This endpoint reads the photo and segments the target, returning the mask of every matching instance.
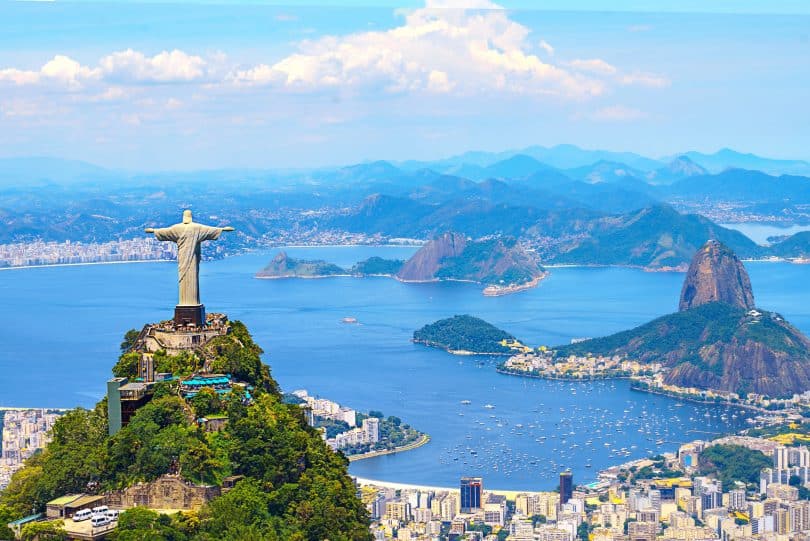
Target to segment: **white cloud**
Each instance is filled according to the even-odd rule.
[[[546,41],[541,39],[538,44],[547,54],[551,56],[554,55],[555,50],[553,46]]]
[[[8,68],[0,70],[0,81],[5,82],[9,82],[18,85],[33,84],[39,81],[40,72],[20,70],[15,68]]]
[[[16,85],[26,85],[49,82],[55,82],[73,89],[80,88],[84,82],[98,78],[100,74],[99,70],[83,66],[75,60],[63,55],[57,55],[37,70],[21,70],[14,68],[0,69],[0,81],[12,83]]]
[[[360,32],[343,36],[330,36],[302,42],[298,51],[273,64],[262,64],[233,72],[230,79],[239,84],[275,84],[291,90],[310,91],[326,89],[386,91],[391,92],[452,92],[462,95],[500,93],[524,95],[554,95],[572,98],[581,98],[601,94],[606,84],[598,78],[545,62],[529,51],[528,28],[511,20],[507,12],[489,1],[428,0],[425,8],[399,12],[406,14],[403,24],[387,31]]]
[[[327,36],[300,42],[295,52],[275,61],[239,66],[219,51],[202,56],[176,49],[161,51],[151,56],[131,48],[110,53],[89,66],[64,55],[57,55],[37,69],[27,70],[0,66],[0,82],[18,86],[46,84],[56,85],[75,93],[74,99],[95,102],[154,97],[169,110],[179,105],[165,101],[172,96],[151,87],[173,83],[194,84],[195,91],[208,95],[231,91],[247,86],[267,86],[292,93],[336,90],[345,95],[390,93],[449,94],[456,96],[522,96],[582,100],[610,92],[613,87],[632,85],[660,88],[670,85],[669,80],[661,75],[623,70],[601,58],[556,59],[564,55],[543,39],[531,38],[529,28],[511,19],[508,11],[488,0],[426,0],[424,8],[396,11],[404,18],[399,25],[387,30],[360,31],[341,36]],[[82,94],[73,92],[87,87]]]
[[[614,74],[618,71],[616,67],[601,59],[575,59],[568,64],[577,70],[582,71],[590,72],[598,74],[610,75]]]
[[[428,80],[428,88],[432,91],[439,93],[445,93],[451,91],[455,85],[449,81],[447,73],[437,70],[432,70],[429,75]]]
[[[157,83],[188,82],[202,79],[206,76],[207,62],[199,56],[191,55],[177,49],[170,51],[163,51],[151,57],[147,56],[140,52],[130,49],[113,53],[101,59],[100,64],[106,78],[110,80],[119,80],[129,82],[153,82]]]
[[[624,85],[637,85],[655,88],[662,88],[667,87],[672,83],[669,79],[663,76],[649,73],[633,73],[631,74],[627,74],[620,77],[620,82]]]
[[[65,55],[57,55],[36,70],[22,70],[15,68],[0,69],[0,82],[11,83],[15,85],[56,84],[72,90],[80,89],[88,83],[104,80],[120,84],[194,82],[204,80],[213,64],[199,56],[190,55],[180,50],[164,51],[150,57],[131,49],[112,53],[102,58],[96,67],[86,66]],[[224,55],[218,54],[211,60],[216,63],[224,63]]]

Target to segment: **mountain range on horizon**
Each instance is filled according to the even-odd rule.
[[[108,175],[106,170],[85,163],[41,158],[0,160],[0,243],[29,242],[33,240],[99,242],[140,236],[142,228],[175,219],[179,208],[194,207],[195,213],[213,223],[227,222],[239,231],[221,247],[233,251],[265,244],[279,238],[297,242],[288,232],[311,237],[326,234],[428,240],[452,230],[472,239],[496,236],[516,238],[550,264],[628,265],[652,269],[685,268],[693,252],[708,238],[718,238],[745,258],[776,257],[810,259],[810,234],[777,239],[766,247],[721,224],[750,222],[791,225],[810,224],[810,177],[788,174],[773,175],[761,170],[727,168],[715,173],[720,158],[744,165],[799,167],[806,162],[772,160],[723,150],[713,155],[683,154],[666,163],[630,153],[584,150],[569,144],[550,148],[534,147],[513,154],[475,152],[433,163],[375,161],[331,169],[290,172],[251,170],[226,170]]]
[[[183,176],[190,173],[235,173],[250,177],[262,173],[273,172],[283,176],[319,175],[335,172],[354,178],[352,171],[374,171],[378,174],[393,174],[399,171],[415,172],[423,169],[478,180],[520,171],[519,167],[540,169],[524,158],[529,158],[549,168],[570,172],[574,179],[578,177],[577,170],[615,165],[617,169],[625,169],[627,175],[655,182],[707,173],[718,173],[728,169],[758,170],[771,175],[810,175],[810,160],[771,158],[724,148],[712,153],[689,150],[654,159],[634,152],[585,149],[572,144],[560,144],[549,147],[534,145],[519,149],[499,151],[470,151],[437,160],[371,160],[349,165],[298,169],[263,167],[250,167],[166,171],[130,171],[100,166],[87,161],[49,156],[0,157],[0,187],[16,179],[61,182],[72,182],[86,179],[97,180],[103,177],[115,177],[136,179],[142,175],[154,174]],[[670,175],[661,175],[668,171]]]

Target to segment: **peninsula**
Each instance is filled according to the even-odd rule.
[[[581,374],[586,368],[593,374],[632,376],[639,380],[636,388],[669,394],[703,396],[707,393],[735,403],[761,404],[763,399],[786,398],[810,389],[810,340],[778,314],[756,308],[749,278],[743,265],[729,247],[713,240],[706,243],[694,256],[683,285],[678,312],[661,317],[634,329],[601,338],[586,340],[555,348],[549,354],[537,354],[537,358],[515,357],[503,365],[504,372],[544,376],[561,374],[559,370],[562,365],[573,374]]]

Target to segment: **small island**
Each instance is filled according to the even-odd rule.
[[[394,276],[402,266],[404,262],[400,260],[389,260],[378,257],[373,257],[357,263],[348,270],[335,264],[322,260],[308,260],[291,258],[285,251],[280,251],[267,266],[256,274],[256,278],[267,279],[298,278],[322,278],[344,276],[362,277],[367,276]]]
[[[431,347],[442,349],[456,355],[510,355],[526,350],[531,351],[512,335],[479,318],[468,315],[456,315],[450,318],[443,319],[427,325],[414,332],[413,342]]]

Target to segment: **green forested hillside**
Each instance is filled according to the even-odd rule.
[[[212,501],[198,512],[176,517],[161,516],[140,509],[123,514],[117,540],[184,540],[244,539],[273,540],[369,540],[367,514],[347,473],[347,459],[327,447],[316,431],[307,425],[300,407],[283,403],[277,385],[259,357],[260,350],[242,324],[234,323],[235,331],[211,343],[204,355],[214,359],[214,364],[247,380],[254,386],[252,402],[236,390],[221,398],[214,393],[201,393],[186,402],[171,384],[159,384],[152,401],[138,410],[128,425],[110,438],[107,434],[106,400],[99,403],[93,410],[75,409],[58,420],[53,429],[53,442],[41,453],[32,457],[0,496],[0,516],[24,516],[34,510],[43,510],[46,502],[63,494],[83,492],[97,493],[155,479],[171,471],[194,483],[217,484],[227,475],[244,475],[233,491]],[[225,415],[229,421],[221,432],[207,432],[197,427],[195,418],[212,414]],[[200,363],[195,354],[183,358],[188,362]],[[126,371],[127,363],[119,363],[116,369]]]
[[[556,255],[554,263],[613,265],[630,265],[654,268],[687,264],[694,253],[709,239],[715,239],[730,247],[742,258],[759,257],[766,254],[766,249],[757,245],[742,233],[721,227],[699,215],[683,215],[666,205],[659,205],[621,216],[614,220],[606,220],[601,230],[595,230],[592,235],[570,251]]]
[[[378,275],[393,276],[400,270],[404,262],[401,260],[390,260],[375,256],[359,262],[352,267],[349,272],[354,275],[366,276],[373,275]]]
[[[810,341],[777,314],[760,310],[752,312],[724,303],[713,302],[687,310],[663,316],[631,330],[556,348],[557,355],[619,355],[644,362],[659,362],[670,369],[666,376],[667,382],[682,386],[716,389],[744,394],[755,392],[772,396],[789,396],[810,386]]]
[[[451,318],[443,319],[425,326],[414,332],[413,338],[414,342],[451,351],[462,351],[485,354],[487,353],[504,354],[511,352],[510,348],[501,344],[503,340],[515,340],[513,336],[478,318],[468,315],[456,315]]]

